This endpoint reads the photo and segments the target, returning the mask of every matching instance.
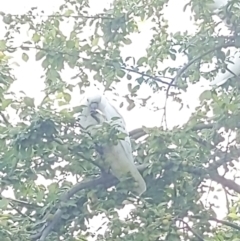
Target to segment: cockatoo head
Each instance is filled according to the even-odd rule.
[[[87,100],[91,115],[92,114],[96,114],[97,110],[103,111],[102,110],[102,95],[97,93],[98,94],[96,94],[89,96],[88,96]]]

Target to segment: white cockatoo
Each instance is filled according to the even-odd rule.
[[[82,127],[87,129],[92,135],[94,133],[94,124],[95,126],[105,121],[111,121],[118,126],[118,130],[127,134],[124,140],[118,140],[118,145],[104,145],[102,148],[103,160],[110,168],[110,172],[120,181],[124,179],[129,176],[134,180],[134,192],[139,196],[146,191],[146,184],[143,178],[139,172],[134,162],[131,145],[130,138],[126,130],[126,125],[124,120],[120,113],[117,110],[108,100],[105,96],[99,93],[95,93],[86,97],[83,103],[84,107],[79,119],[79,123]],[[99,111],[102,113],[100,115]],[[111,119],[114,118],[114,120]]]

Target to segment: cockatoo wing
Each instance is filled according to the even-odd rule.
[[[143,178],[139,172],[134,162],[131,144],[130,139],[128,134],[124,140],[120,140],[117,145],[112,146],[105,151],[104,155],[111,168],[111,173],[115,176],[120,180],[130,174],[130,175],[134,180],[137,184],[137,187],[133,189],[139,196],[146,191],[146,184]],[[123,118],[116,108],[112,105],[110,103],[105,97],[101,97],[106,99],[103,102],[105,106],[102,111],[108,121],[115,117],[120,118],[113,121],[113,122],[119,125],[119,130],[127,134],[125,122]]]
[[[234,47],[234,51],[231,51],[231,56],[228,60],[232,62],[228,62],[226,71],[223,73],[219,70],[214,80],[210,83],[212,87],[213,86],[219,86],[225,83],[228,79],[233,77],[235,76],[239,76],[240,74],[240,52],[235,52],[237,51]],[[228,71],[229,70],[231,71]]]

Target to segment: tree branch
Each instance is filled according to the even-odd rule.
[[[44,207],[36,204],[29,203],[24,201],[11,198],[3,197],[5,196],[0,195],[0,199],[5,199],[9,201],[10,202],[16,203],[17,204],[23,207],[27,207],[26,206],[29,208],[35,209],[38,208],[42,208]]]
[[[63,194],[60,198],[61,201],[64,202],[68,201],[72,196],[81,190],[89,188],[94,188],[97,186],[102,185],[106,188],[108,188],[112,186],[117,184],[119,182],[115,177],[110,174],[105,174],[105,176],[102,176],[89,181],[83,181],[75,185],[69,190]],[[58,222],[61,218],[62,214],[62,212],[61,208],[57,208],[59,209],[55,212],[53,219],[47,223],[44,224],[40,231],[36,234],[30,236],[30,240],[35,240],[39,239],[39,241],[45,241],[46,237],[49,235],[53,228]],[[144,164],[137,166],[137,167],[140,172],[144,171],[147,167],[149,165]]]
[[[225,178],[221,176],[216,172],[212,172],[214,173],[210,173],[210,178],[218,183],[219,183],[225,187],[226,187],[240,194],[240,185],[239,185],[232,180]]]
[[[143,72],[138,71],[134,69],[128,68],[122,66],[121,69],[131,72],[141,75],[142,77],[146,77],[154,80],[158,82],[162,83],[166,85],[169,85],[170,83],[165,81],[160,78],[152,76]],[[174,86],[176,85],[171,85]],[[164,76],[163,78],[165,78]],[[172,79],[171,77],[170,79]]]
[[[56,18],[60,17],[67,18],[72,18],[79,19],[77,18],[94,19],[100,19],[113,20],[114,18],[106,16],[107,15],[102,14],[98,14],[94,16],[89,16],[81,14],[77,15],[70,14],[72,15],[56,14],[49,15],[39,14],[34,15],[32,14],[21,14],[23,15],[17,14],[9,14],[10,15],[14,17],[22,18],[26,16],[29,17],[43,17]],[[8,14],[2,13],[0,15],[4,16]]]
[[[199,241],[204,241],[204,239],[190,227],[188,223],[181,219],[178,221],[180,221],[185,224],[186,228],[194,235],[196,236]]]
[[[131,138],[136,140],[144,136],[145,135],[147,135],[146,131],[142,128],[138,128],[136,129],[135,129],[129,132],[129,134]],[[212,129],[214,126],[214,124],[207,124],[201,123],[191,128],[190,129],[190,130],[195,131],[197,131],[207,129]],[[239,126],[240,128],[240,123]]]
[[[211,221],[215,221],[216,222],[224,225],[235,229],[239,231],[240,231],[240,226],[236,224],[232,223],[228,221],[222,220],[220,220],[214,217],[209,217],[207,218]],[[192,215],[194,216],[189,216],[189,218],[200,219],[204,219],[206,218],[199,215]]]
[[[191,128],[190,128],[187,130],[194,131],[198,131],[203,130],[212,129],[214,128],[216,124],[215,123],[203,124],[205,123],[200,123],[196,125]],[[130,137],[135,140],[140,138],[144,136],[145,135],[147,135],[146,131],[142,128],[138,128],[136,129],[135,129],[129,132]],[[238,125],[236,125],[236,128],[240,128],[240,121]],[[187,127],[185,124],[182,128],[179,129],[183,129],[183,127]],[[150,127],[149,129],[151,129]]]

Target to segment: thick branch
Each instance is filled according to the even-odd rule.
[[[198,176],[203,176],[203,178],[207,178],[212,180],[222,185],[223,186],[228,188],[240,194],[240,185],[239,185],[232,180],[226,178],[219,175],[216,170],[213,171],[210,167],[206,169],[204,169],[193,167],[189,167],[188,169],[187,167],[187,172]],[[220,160],[221,162],[221,159]],[[169,167],[169,164],[168,165]]]
[[[239,231],[240,231],[240,226],[238,226],[238,225],[224,220],[220,220],[216,218],[211,217],[210,220],[211,220],[224,225],[235,229]]]
[[[136,140],[137,139],[141,138],[142,137],[147,134],[144,130],[143,128],[139,128],[135,129],[131,131],[130,130],[130,134],[129,132],[131,138]],[[212,129],[214,126],[214,124],[206,124],[203,123],[199,124],[191,128],[190,130],[195,131],[207,129]],[[240,123],[239,126],[240,128]]]
[[[235,191],[236,192],[240,194],[240,185],[239,185],[232,180],[225,178],[221,176],[216,172],[210,174],[210,178],[218,183],[222,184],[223,186]]]
[[[63,202],[67,201],[75,194],[81,190],[89,188],[94,188],[97,186],[102,185],[106,188],[108,188],[115,185],[119,182],[115,177],[110,174],[105,174],[105,176],[102,176],[89,181],[83,181],[73,186],[70,190],[63,194],[61,198],[59,199]],[[60,221],[62,213],[62,211],[59,207],[58,209],[54,215],[53,219],[48,223],[45,223],[44,225],[38,233],[31,236],[30,238],[31,240],[35,240],[39,239],[39,241],[45,241],[46,238],[50,233],[55,225]],[[138,166],[138,170],[141,172],[145,170],[148,166],[144,164]]]
[[[214,217],[208,217],[208,220],[217,222],[218,223],[222,224],[229,227],[233,228],[239,231],[240,231],[240,226],[236,224],[232,223],[228,221],[222,220],[220,220]],[[195,216],[190,216],[190,218],[199,219],[204,219],[206,218],[199,215],[193,215]]]

